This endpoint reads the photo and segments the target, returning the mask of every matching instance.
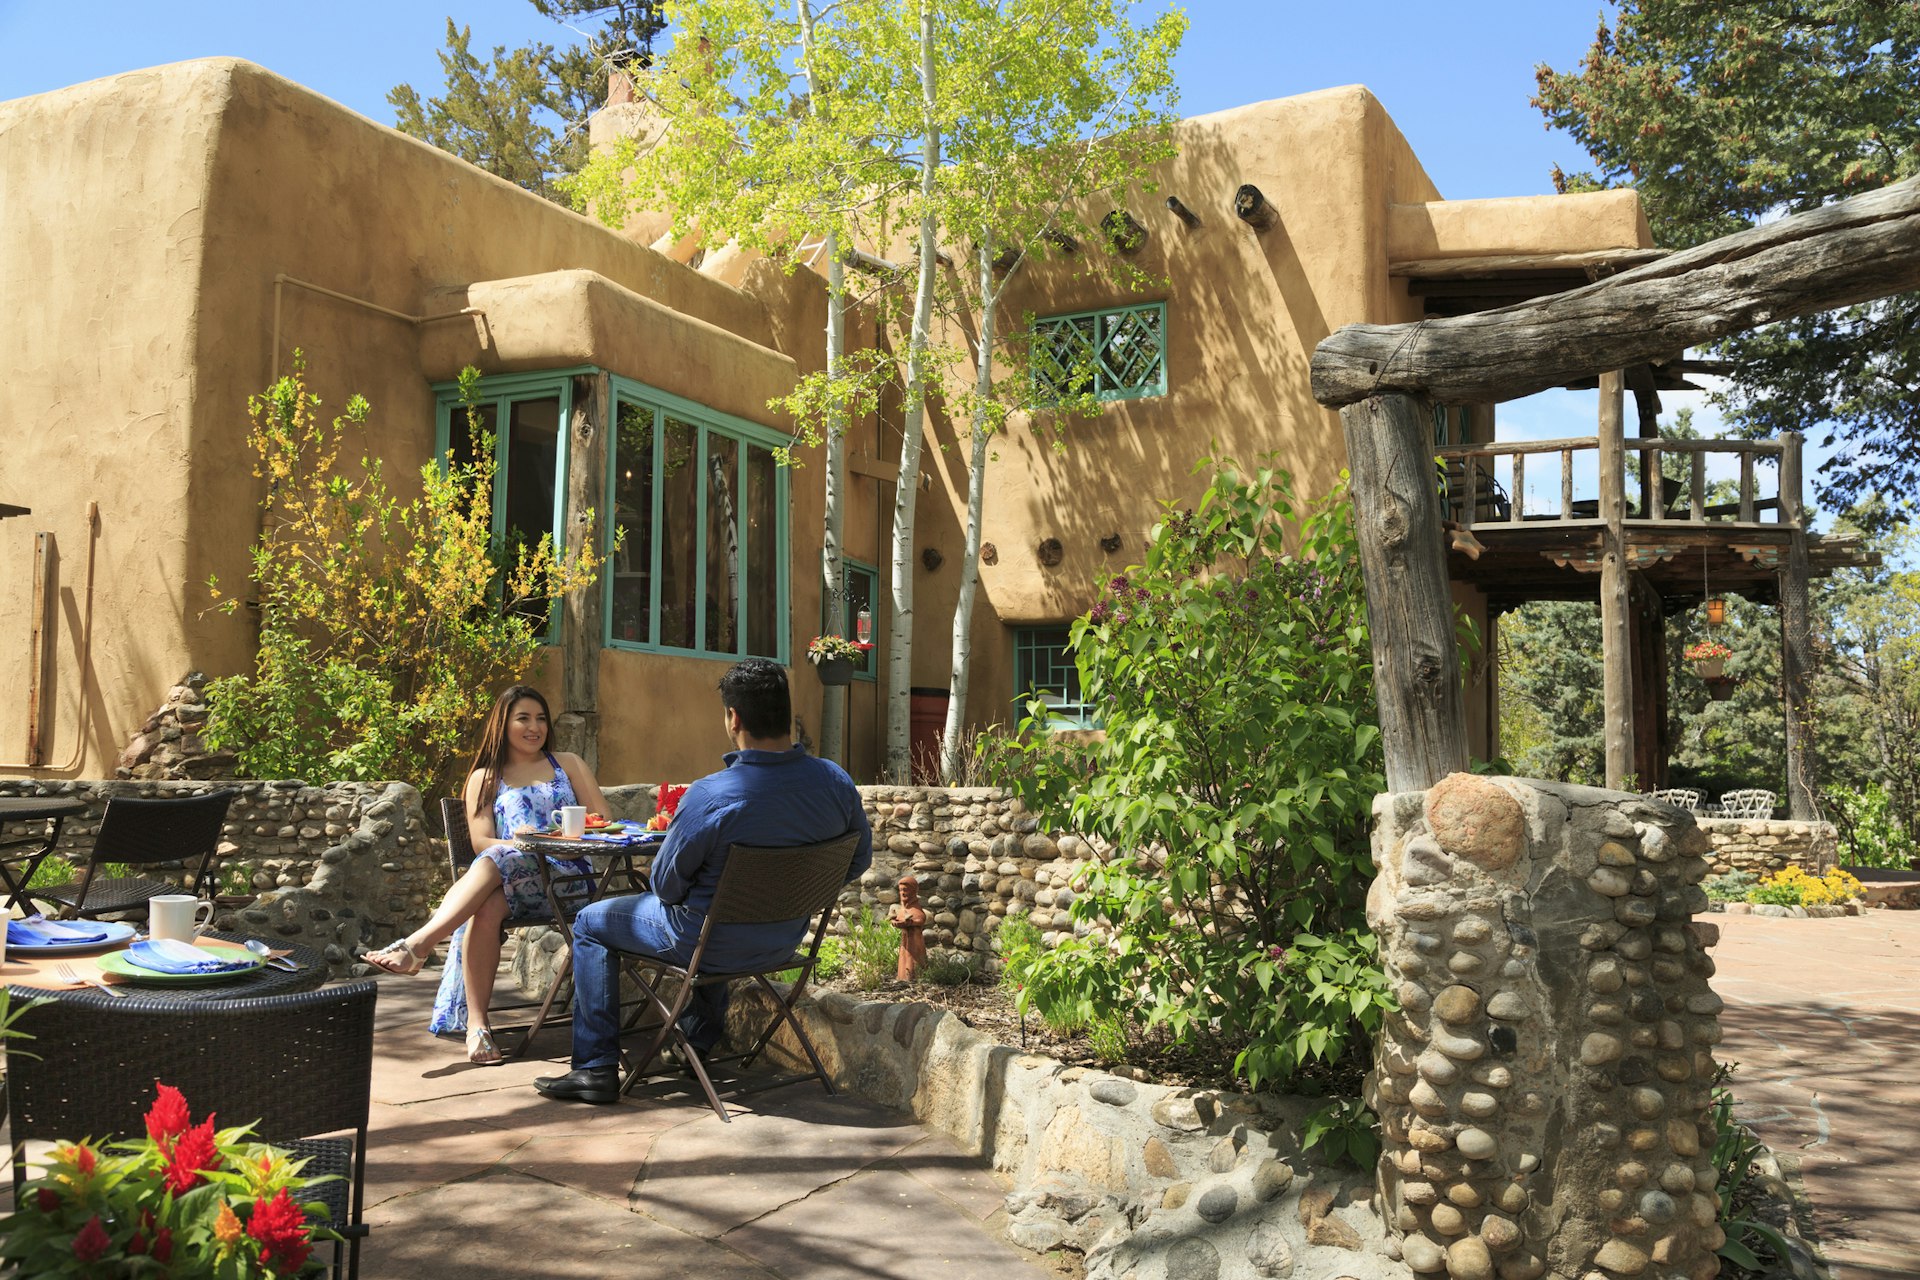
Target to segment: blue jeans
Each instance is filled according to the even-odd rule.
[[[573,925],[574,999],[572,1022],[572,1065],[576,1068],[597,1068],[617,1064],[619,1051],[620,1009],[619,967],[615,950],[651,955],[681,965],[690,959],[698,936],[677,935],[663,905],[655,895],[650,893],[610,898],[583,908]],[[679,1024],[694,1048],[704,1054],[721,1039],[728,1000],[727,983],[715,983],[695,988]]]

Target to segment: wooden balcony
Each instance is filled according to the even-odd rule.
[[[1537,599],[1595,599],[1610,526],[1617,523],[1628,570],[1643,578],[1670,610],[1699,601],[1705,593],[1735,592],[1758,603],[1776,603],[1784,560],[1796,534],[1808,535],[1801,491],[1801,436],[1769,441],[1626,439],[1617,451],[1604,448],[1601,435],[1550,440],[1475,443],[1437,450],[1446,467],[1441,511],[1453,534],[1449,565],[1452,578],[1479,586],[1497,609]],[[1715,458],[1737,459],[1736,499],[1711,502],[1708,469]],[[1808,541],[1815,576],[1846,560],[1846,548],[1821,549],[1817,534]],[[1529,474],[1537,487],[1544,473],[1557,479],[1557,501],[1528,493]],[[1628,475],[1627,458],[1637,459],[1637,475]]]

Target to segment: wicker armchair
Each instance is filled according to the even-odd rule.
[[[1672,805],[1677,808],[1694,811],[1699,809],[1703,796],[1699,790],[1684,788],[1658,789],[1645,794],[1647,799]]]
[[[816,1078],[831,1095],[835,1090],[806,1031],[792,1011],[811,976],[858,846],[858,835],[850,834],[830,842],[793,848],[731,847],[694,951],[684,967],[645,953],[618,952],[622,964],[647,1001],[645,1010],[661,1020],[644,1052],[630,1059],[621,1092],[630,1091],[652,1060],[670,1043],[696,1079],[722,1122],[731,1122],[723,1099]],[[774,1001],[774,1017],[747,1053],[706,1059],[690,1045],[678,1023],[695,987],[750,977]],[[806,918],[814,920],[809,948],[756,970],[715,972],[702,965],[708,940],[716,925],[772,925]],[[791,1029],[813,1068],[811,1072],[768,1079],[721,1094],[714,1089],[707,1062],[736,1061],[750,1067],[783,1023]],[[770,975],[797,968],[798,973],[784,998],[768,981]],[[668,978],[676,979],[671,1001],[661,994]]]
[[[111,797],[107,805],[84,873],[78,881],[27,890],[27,896],[53,905],[54,910],[84,918],[127,913],[145,914],[153,896],[182,892],[178,885],[145,876],[98,877],[99,868],[107,864],[147,865],[176,862],[187,868],[198,862],[186,890],[200,897],[209,897],[214,859],[234,790],[224,789],[197,796],[170,798]]]
[[[1719,799],[1724,816],[1740,818],[1771,818],[1778,801],[1776,793],[1765,789],[1746,789],[1723,793]]]
[[[132,996],[115,1000],[50,1000],[23,1011],[17,1027],[33,1037],[33,1052],[7,1055],[7,1108],[13,1141],[140,1136],[158,1080],[181,1089],[195,1110],[215,1110],[227,1123],[253,1123],[261,1138],[309,1159],[307,1175],[338,1174],[342,1179],[315,1186],[312,1196],[327,1203],[333,1227],[348,1238],[335,1248],[334,1276],[357,1277],[367,1145],[376,986],[368,980],[308,992],[231,1002],[197,1002]],[[13,1175],[16,1198],[27,1173],[17,1160]]]

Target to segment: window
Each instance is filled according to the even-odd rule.
[[[1165,303],[1153,304],[1035,320],[1032,333],[1035,389],[1043,400],[1055,401],[1089,392],[1101,400],[1125,400],[1165,394]]]
[[[561,545],[566,483],[565,423],[570,411],[572,374],[577,370],[483,379],[474,409],[483,432],[493,437],[494,463],[492,534],[511,557],[521,546],[536,546],[542,537],[551,537],[557,550]],[[436,387],[436,456],[444,457],[450,449],[457,463],[473,462],[474,433],[468,429],[467,411],[455,387],[447,383]],[[557,640],[558,609],[548,621],[548,642]]]
[[[620,378],[613,379],[616,432],[610,448],[609,539],[616,528],[625,534],[606,572],[608,644],[727,657],[761,656],[786,661],[788,606],[788,475],[775,461],[774,449],[787,442],[781,435]]]
[[[1025,716],[1027,702],[1037,694],[1051,710],[1049,727],[1055,729],[1098,728],[1099,720],[1081,700],[1079,672],[1068,646],[1071,631],[1065,626],[1039,628],[1016,628],[1014,632],[1015,654],[1015,709],[1018,716]]]
[[[873,639],[878,637],[878,611],[875,605],[878,575],[876,568],[843,556],[843,569],[845,581],[845,597],[842,622],[837,629],[839,635],[856,640],[858,614],[863,609],[868,610],[873,620]],[[876,680],[878,649],[867,650],[854,664],[855,677],[871,681]],[[823,599],[821,635],[834,629],[826,613],[831,603]]]

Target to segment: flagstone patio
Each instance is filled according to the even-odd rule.
[[[465,1064],[459,1042],[426,1035],[434,974],[417,981],[383,980],[378,1012],[366,1216],[372,1231],[361,1258],[364,1277],[436,1278],[657,1276],[764,1277],[1050,1277],[1058,1273],[1000,1237],[1004,1189],[983,1166],[905,1116],[802,1084],[748,1098],[725,1126],[702,1100],[675,1089],[603,1107],[545,1101],[531,1089],[531,1078],[565,1070],[565,1031],[549,1031],[534,1048],[551,1056],[485,1068]]]

